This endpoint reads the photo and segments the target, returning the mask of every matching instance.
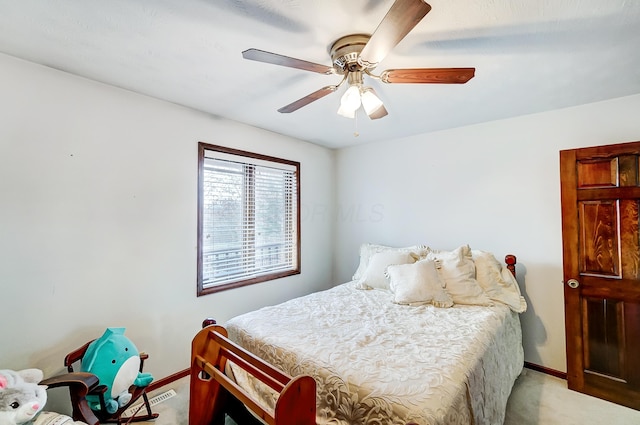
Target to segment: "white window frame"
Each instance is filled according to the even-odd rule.
[[[200,142],[198,146],[198,205],[197,292],[198,296],[294,275],[300,273],[300,163],[288,160]],[[242,180],[243,193],[241,205],[242,215],[242,230],[236,239],[241,240],[239,247],[233,251],[244,258],[265,258],[264,250],[268,248],[256,245],[257,213],[257,195],[264,186],[256,185],[259,180],[255,173],[263,174],[273,172],[276,176],[282,175],[287,184],[287,189],[283,191],[282,215],[278,217],[283,227],[277,237],[282,238],[276,245],[277,260],[249,261],[231,260],[233,264],[233,273],[223,270],[221,253],[216,252],[212,240],[222,240],[222,230],[218,230],[218,237],[213,226],[216,216],[212,208],[206,208],[205,205],[210,206],[213,195],[206,195],[205,190],[209,193],[216,190],[224,190],[222,181],[218,189],[210,179],[214,173],[227,174],[222,164],[229,164],[231,168],[244,171],[228,171],[229,175],[238,175]],[[233,222],[231,218],[227,224],[231,226]]]

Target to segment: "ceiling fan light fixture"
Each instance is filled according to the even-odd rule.
[[[356,111],[361,105],[361,101],[360,88],[358,85],[351,85],[346,91],[341,98],[341,108],[346,108],[344,109]]]
[[[355,118],[356,111],[362,106],[369,117],[373,117],[377,115],[383,116],[387,113],[380,114],[384,108],[383,103],[371,87],[364,87],[360,84],[352,84],[342,96],[340,106],[337,112],[340,115],[347,118]]]
[[[352,84],[346,91],[341,98],[340,106],[337,113],[342,116],[349,118],[355,118],[355,113],[360,107],[362,103],[360,90],[360,86],[357,84]]]
[[[346,108],[341,104],[337,112],[337,114],[346,118],[350,118],[353,119],[355,118],[355,114],[357,109],[350,109]]]
[[[373,91],[370,87],[365,87],[361,93],[361,102],[364,109],[366,113],[370,116],[376,112],[379,108],[383,106],[383,102],[381,100]]]

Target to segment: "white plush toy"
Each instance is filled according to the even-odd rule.
[[[47,400],[46,386],[37,384],[43,379],[43,372],[38,369],[25,369],[20,371],[6,370],[0,370],[0,425],[81,425],[85,422],[75,422],[71,417],[50,412],[41,412]]]

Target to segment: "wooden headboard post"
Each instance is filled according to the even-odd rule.
[[[217,321],[215,319],[211,318],[205,318],[202,323],[202,328],[204,328],[211,325],[216,325],[217,323]]]
[[[516,256],[511,254],[505,255],[505,259],[506,267],[510,270],[514,277],[516,277],[516,271],[515,267],[517,260],[516,261]]]

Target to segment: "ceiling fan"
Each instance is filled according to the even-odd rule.
[[[465,83],[474,76],[475,68],[428,68],[388,69],[377,75],[371,72],[397,44],[414,28],[431,9],[431,6],[422,0],[396,0],[373,34],[353,34],[342,37],[335,41],[329,50],[333,66],[328,66],[252,48],[242,52],[243,57],[247,59],[329,75],[336,74],[344,76],[338,84],[326,86],[279,109],[280,113],[291,113],[337,90],[346,81],[349,87],[342,97],[338,114],[354,119],[357,110],[362,106],[370,119],[379,119],[389,114],[373,88],[364,86],[363,80],[365,75],[389,84],[404,83],[426,83],[459,84]]]

